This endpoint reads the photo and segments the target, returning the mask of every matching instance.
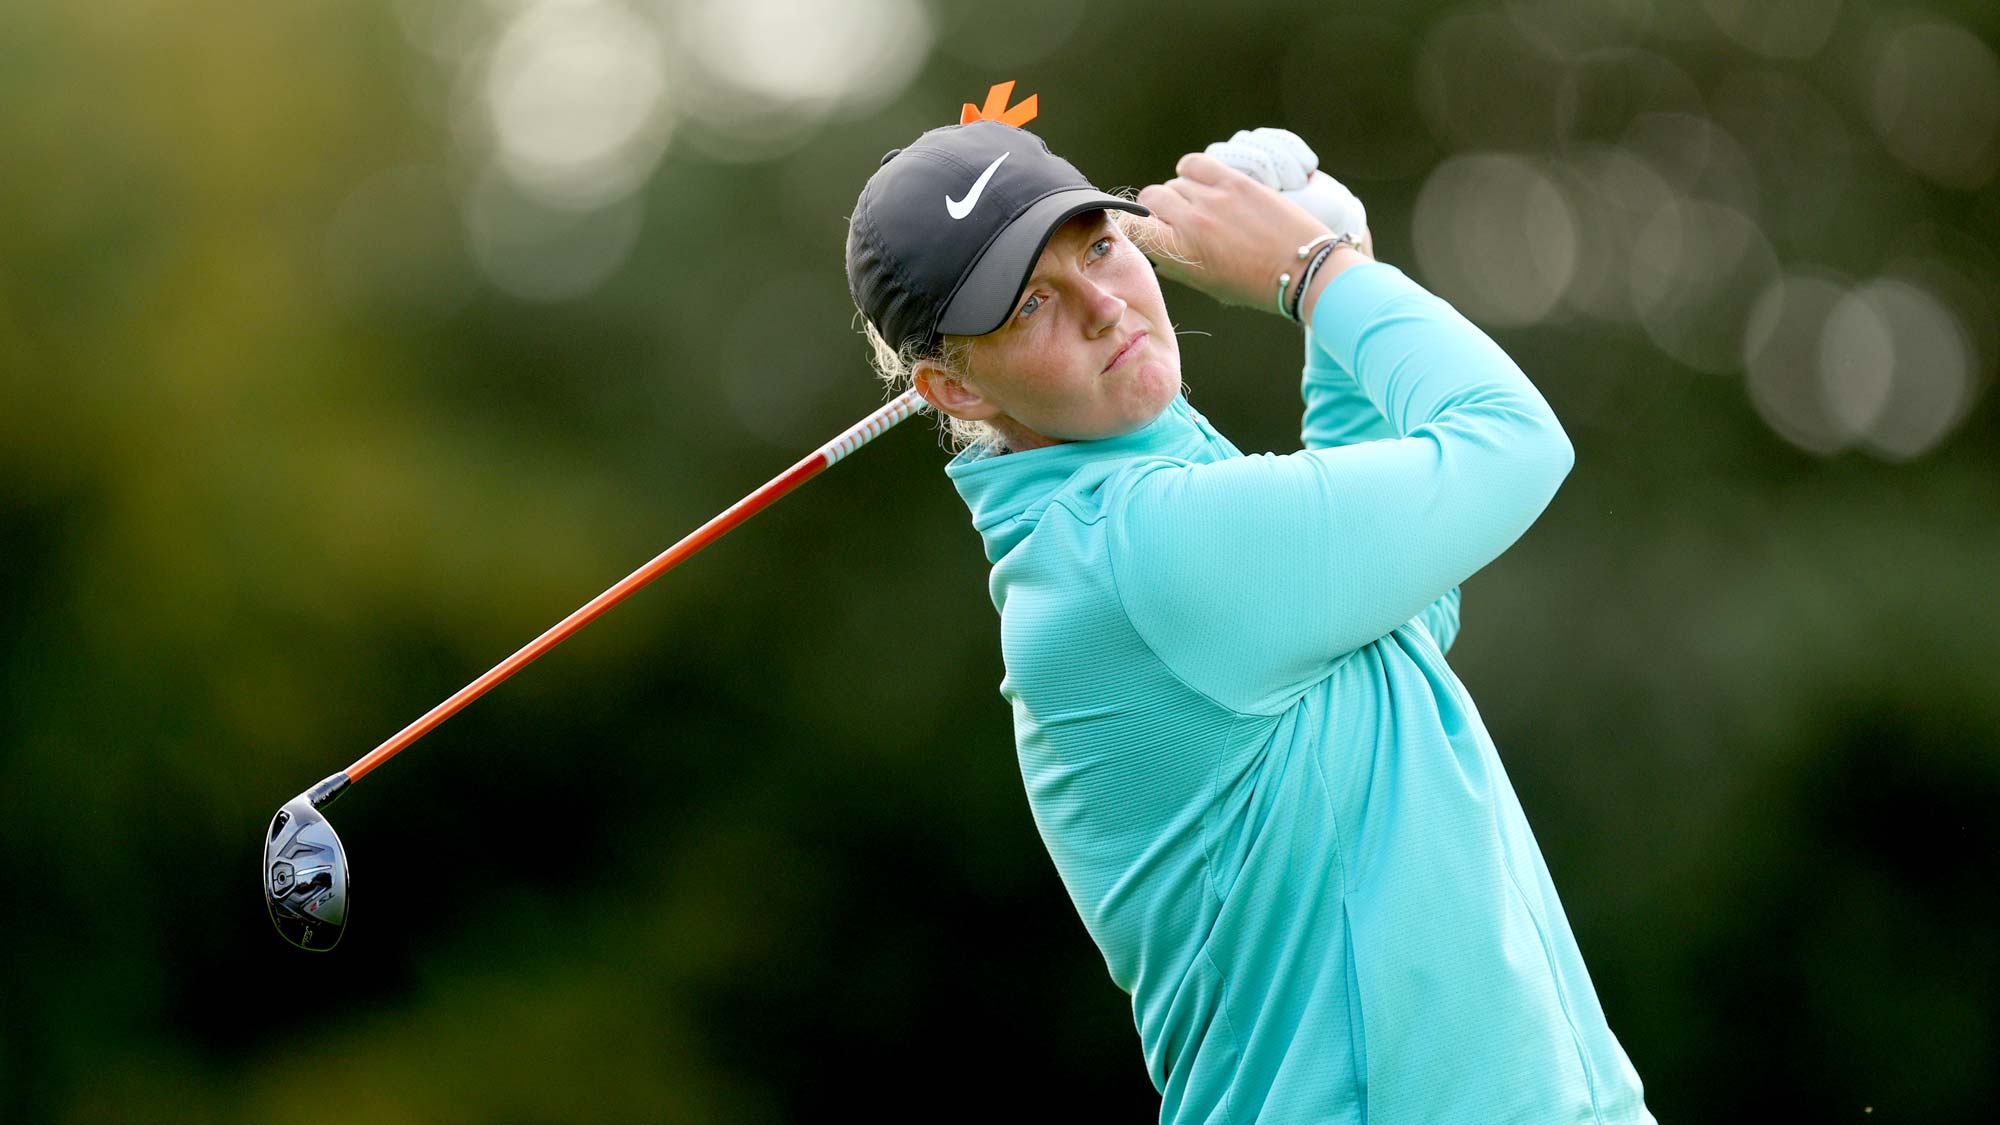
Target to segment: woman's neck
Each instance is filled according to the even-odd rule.
[[[1066,443],[1066,439],[1057,439],[1044,436],[1004,415],[997,415],[987,422],[998,437],[998,453],[1005,453],[1021,451]]]

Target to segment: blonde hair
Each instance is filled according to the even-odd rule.
[[[970,375],[973,337],[943,337],[933,346],[918,338],[898,348],[890,343],[863,314],[857,313],[871,354],[872,365],[889,399],[913,389],[917,364],[928,359],[952,375]],[[954,454],[982,444],[1001,452],[1005,447],[1004,439],[997,429],[985,422],[958,419],[932,407],[938,420],[942,447]],[[1149,255],[1160,255],[1185,263],[1186,259],[1161,240],[1157,226],[1137,214],[1108,208],[1106,212],[1130,242]],[[1132,188],[1118,188],[1109,193],[1123,199],[1137,198]]]

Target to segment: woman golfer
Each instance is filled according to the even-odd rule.
[[[884,158],[853,210],[846,253],[850,286],[886,369],[905,378],[972,443],[946,466],[986,544],[1022,775],[1040,834],[1115,983],[1128,992],[1164,1122],[1648,1123],[1640,1081],[1609,1028],[1541,856],[1474,703],[1443,658],[1458,629],[1458,585],[1511,545],[1543,510],[1572,465],[1572,447],[1543,397],[1490,339],[1448,306],[1278,193],[1210,156],[1192,153],[1133,202],[1100,192],[1031,132],[989,117],[933,130]],[[1223,301],[1270,309],[1304,323],[1304,450],[1246,457],[1184,399],[1177,343],[1148,252],[1161,272]]]

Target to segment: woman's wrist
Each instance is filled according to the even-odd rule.
[[[1312,321],[1313,313],[1320,295],[1332,280],[1347,269],[1374,260],[1351,244],[1343,243],[1338,245],[1311,278],[1305,290],[1299,297],[1298,310],[1300,323],[1309,325]]]
[[[1313,286],[1316,275],[1342,242],[1353,240],[1328,234],[1316,239],[1311,243],[1300,247],[1299,254],[1303,258],[1310,250],[1310,258],[1291,297],[1291,303],[1283,309],[1284,315],[1295,323],[1303,323],[1301,313],[1306,291]]]

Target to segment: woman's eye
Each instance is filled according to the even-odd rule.
[[[1037,308],[1041,298],[1038,296],[1031,296],[1028,300],[1023,303],[1017,315],[1024,318],[1030,315]]]
[[[1092,247],[1093,252],[1099,257],[1108,256],[1112,249],[1113,240],[1107,237],[1099,240]]]

